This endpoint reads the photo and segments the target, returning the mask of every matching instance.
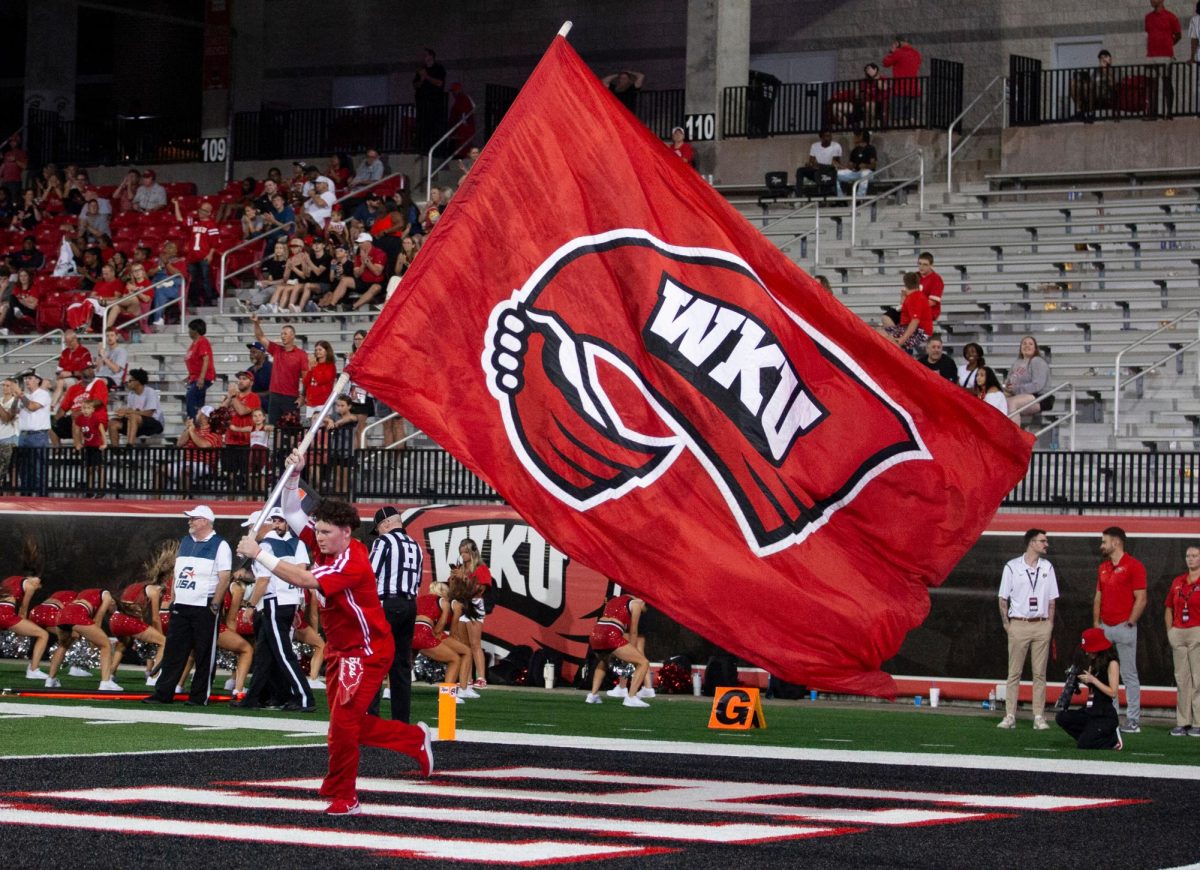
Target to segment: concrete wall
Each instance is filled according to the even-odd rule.
[[[1079,170],[1104,170],[1121,168],[1200,167],[1200,119],[1190,118],[1149,122],[1134,118],[1127,121],[1084,125],[1079,123],[1011,128],[1004,131],[1002,139],[1002,167],[1005,172],[1034,171],[1050,171],[1064,167],[1063,155],[1069,155],[1069,168]]]

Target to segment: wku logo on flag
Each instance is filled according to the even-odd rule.
[[[394,408],[492,485],[546,542],[709,640],[786,680],[830,690],[889,695],[895,684],[880,668],[929,610],[928,586],[940,584],[986,525],[1000,501],[1025,472],[1033,440],[992,408],[907,358],[801,271],[622,107],[560,37],[534,71],[347,369],[355,382]],[[563,105],[588,124],[563,124]]]
[[[482,362],[513,447],[527,469],[552,495],[578,510],[586,510],[638,488],[650,487],[686,449],[701,463],[726,503],[751,549],[763,556],[804,540],[880,472],[902,461],[929,458],[909,415],[886,396],[844,352],[812,326],[774,302],[748,264],[736,255],[718,250],[670,245],[639,229],[622,229],[573,240],[552,254],[516,293],[491,311]],[[818,438],[830,413],[847,419],[880,421],[854,445],[845,444],[834,466],[806,461],[808,437]],[[614,335],[597,322],[595,300],[588,290],[616,280],[626,307],[638,315],[637,330]],[[810,372],[823,382],[822,400],[807,385]]]

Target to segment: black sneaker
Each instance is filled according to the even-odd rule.
[[[170,705],[173,701],[161,699],[153,694],[142,699],[140,703],[149,704],[155,704]]]
[[[315,705],[302,706],[297,702],[291,701],[278,708],[283,711],[294,712],[312,713],[316,710]]]

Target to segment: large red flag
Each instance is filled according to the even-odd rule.
[[[891,696],[895,684],[879,668],[928,612],[928,586],[940,584],[1026,469],[1032,440],[997,411],[904,356],[809,278],[616,102],[560,36],[537,67],[349,368],[355,380],[408,418],[498,490],[555,548],[612,577],[700,635],[788,680],[830,690]]]

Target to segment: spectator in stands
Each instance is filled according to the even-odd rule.
[[[34,189],[26,188],[22,193],[14,211],[10,225],[12,229],[28,231],[34,229],[42,220],[42,214],[36,199]]]
[[[7,325],[11,308],[13,292],[15,285],[15,279],[9,266],[5,263],[0,263],[0,337],[8,334]]]
[[[67,328],[63,334],[64,347],[59,357],[56,373],[56,397],[68,383],[78,380],[89,368],[94,370],[92,354],[79,340],[75,329]]]
[[[374,245],[373,237],[368,233],[361,233],[356,237],[357,251],[352,267],[352,274],[344,276],[335,287],[319,304],[323,310],[330,310],[340,303],[342,299],[348,297],[352,299],[351,310],[356,311],[371,303],[374,299],[382,294],[382,286],[387,257],[385,252]]]
[[[607,76],[602,79],[604,86],[610,90],[619,102],[623,105],[632,113],[636,114],[638,97],[644,84],[645,78],[643,73],[627,69]]]
[[[957,368],[957,383],[964,388],[972,391],[976,390],[976,372],[978,368],[985,365],[985,358],[983,348],[978,343],[970,342],[964,346],[963,351],[964,362]]]
[[[255,284],[261,291],[270,291],[270,298],[257,308],[257,313],[264,314],[280,313],[286,309],[280,306],[280,301],[285,295],[285,274],[287,270],[289,254],[289,244],[283,237],[277,237],[271,246],[272,254],[260,264],[261,279]],[[296,240],[303,246],[302,240]]]
[[[419,236],[424,232],[420,218],[420,210],[412,200],[410,192],[406,189],[400,189],[393,195],[392,200],[400,206],[402,216],[405,222],[409,227],[409,235]]]
[[[354,446],[357,450],[361,442],[362,431],[366,428],[369,418],[374,415],[374,401],[364,388],[352,382],[349,387],[350,404],[349,409],[356,419],[354,438]],[[347,355],[347,364],[351,360],[365,339],[367,334],[366,330],[359,329],[353,334],[352,345]]]
[[[109,436],[111,444],[119,444],[120,434],[126,434],[128,444],[133,444],[139,436],[152,436],[162,434],[164,426],[164,419],[161,409],[159,392],[148,385],[149,377],[145,369],[135,368],[128,373],[128,391],[125,404],[115,409],[110,417],[109,428]]]
[[[242,235],[243,240],[247,240],[255,237],[259,235],[263,232],[265,224],[264,218],[260,213],[256,203],[248,203],[243,206],[241,221]]]
[[[38,249],[35,236],[29,235],[23,239],[22,248],[18,251],[9,254],[9,261],[13,269],[24,269],[34,273],[44,268],[46,260],[44,254]]]
[[[925,352],[918,357],[918,361],[952,383],[956,383],[957,373],[957,368],[951,356],[945,351],[942,336],[935,334],[928,339]]]
[[[18,417],[19,410],[18,397],[20,391],[17,379],[12,377],[5,377],[0,384],[0,492],[10,489],[10,470],[12,457],[19,440]]]
[[[151,308],[154,296],[153,291],[149,290],[151,284],[143,264],[134,264],[127,269],[128,275],[124,278],[123,293],[126,297],[119,304],[119,315],[131,318],[140,316]],[[149,321],[141,318],[138,322],[139,333],[152,333]],[[116,271],[118,258],[114,255],[109,264]],[[135,333],[135,341],[140,340]]]
[[[211,263],[215,253],[215,246],[219,238],[219,226],[213,218],[213,205],[207,201],[201,201],[195,213],[183,216],[177,199],[173,203],[176,219],[187,228],[190,234],[185,256],[189,279],[189,294],[193,305],[213,305],[216,301],[216,294],[211,281]]]
[[[155,331],[161,330],[165,322],[165,306],[182,297],[186,284],[176,244],[172,241],[167,241],[162,245],[158,262],[158,270],[150,277],[155,287],[152,307],[155,312],[152,326]]]
[[[936,321],[940,318],[944,288],[944,280],[933,270],[934,256],[929,251],[923,251],[918,255],[917,272],[919,276],[921,292],[926,296],[931,311],[932,319]]]
[[[282,324],[279,343],[267,341],[258,315],[251,315],[251,321],[254,327],[256,341],[265,345],[272,358],[272,366],[268,402],[268,420],[273,427],[284,414],[291,411],[299,411],[298,402],[302,381],[308,368],[308,354],[295,344],[296,336],[294,327],[288,323]]]
[[[225,433],[226,446],[246,448],[243,452],[248,459],[248,450],[254,425],[253,420],[253,411],[261,409],[261,401],[253,390],[254,380],[254,373],[249,370],[243,370],[237,374],[235,382],[231,384],[221,406],[231,408],[232,415]],[[238,465],[243,466],[247,464],[239,456]]]
[[[102,496],[106,483],[104,455],[109,445],[107,433],[108,419],[107,414],[97,399],[89,397],[82,400],[80,410],[72,415],[72,442],[76,451],[82,454],[86,475],[85,498],[98,498]]]
[[[80,289],[85,292],[90,292],[97,281],[101,280],[101,268],[103,260],[100,249],[94,246],[79,251],[76,245],[71,244],[76,253],[76,270],[81,279],[80,284]],[[67,238],[68,243],[74,241]]]
[[[331,216],[333,207],[336,197],[325,178],[320,176],[314,183],[312,192],[304,204],[303,215],[309,231],[315,234],[323,233],[327,223]]]
[[[331,344],[325,340],[318,340],[314,346],[313,359],[303,379],[301,395],[304,401],[303,419],[310,419],[318,413],[328,399],[337,378],[336,358]]]
[[[287,236],[292,229],[296,219],[295,212],[282,193],[276,192],[271,198],[271,208],[262,214],[264,228],[275,228],[275,231],[269,234],[264,241],[265,246],[273,245],[277,240],[286,240]]]
[[[82,245],[99,243],[102,237],[110,235],[109,216],[100,213],[100,202],[94,199],[88,203],[79,216],[77,224],[77,240]]]
[[[459,180],[459,187],[465,179],[467,175],[480,156],[481,150],[478,146],[472,146],[467,152],[465,157],[456,161],[459,168],[463,173]]]
[[[427,151],[443,133],[447,114],[445,94],[446,71],[443,65],[437,62],[436,53],[433,49],[425,48],[413,79],[417,126],[417,146],[422,151]]]
[[[103,407],[107,408],[108,392],[107,380],[96,376],[95,364],[89,358],[80,380],[72,384],[61,393],[56,389],[50,405],[56,408],[50,432],[51,442],[57,447],[61,439],[71,440],[72,436],[72,419],[81,409],[83,400],[89,398],[96,399]]]
[[[21,495],[26,496],[32,495],[45,496],[47,492],[47,459],[46,449],[50,444],[52,398],[44,381],[33,369],[27,369],[18,376],[22,385],[18,388],[18,448],[26,454],[23,464],[19,466],[21,474]]]
[[[869,63],[864,66],[864,78],[859,82],[856,97],[856,111],[853,121],[855,129],[871,130],[877,128],[884,119],[888,85],[886,81],[880,77],[880,67],[874,63]]]
[[[272,208],[272,200],[276,193],[282,192],[283,188],[282,182],[278,182],[273,179],[269,178],[264,180],[261,193],[254,199],[254,203],[260,213],[264,213],[268,211]],[[275,172],[279,172],[276,168]]]
[[[1172,119],[1174,110],[1174,89],[1172,78],[1175,44],[1179,42],[1182,36],[1179,18],[1164,7],[1164,0],[1149,0],[1152,10],[1145,16],[1144,27],[1147,38],[1147,62],[1150,66],[1149,75],[1153,89],[1150,95],[1149,118],[1161,117],[1167,120]]]
[[[365,158],[357,169],[349,183],[349,187],[352,192],[362,189],[382,180],[384,173],[384,167],[378,151],[372,148],[367,150]]]
[[[101,267],[100,278],[91,288],[88,298],[98,318],[103,312],[105,319],[104,328],[108,328],[114,325],[120,310],[119,306],[113,304],[125,294],[125,283],[118,279],[112,265],[107,263]],[[104,313],[105,307],[109,310]]]
[[[113,268],[116,277],[124,281],[129,280],[129,261],[127,256],[122,250],[114,250],[109,258],[108,262]]]
[[[10,201],[15,203],[20,200],[23,179],[28,166],[28,155],[21,147],[21,132],[15,132],[7,139],[0,162],[0,185],[8,194]]]
[[[187,387],[185,397],[185,410],[189,420],[195,417],[198,410],[205,405],[205,397],[207,390],[215,379],[215,361],[211,345],[206,337],[207,327],[204,319],[196,318],[187,323],[189,337],[192,341],[185,356],[185,362],[187,374]]]
[[[296,164],[302,168],[301,184],[298,191],[302,198],[301,202],[311,196],[318,182],[323,180],[331,193],[335,188],[335,184],[332,178],[322,173],[317,166],[310,164]]]
[[[282,175],[282,171],[277,167],[270,167],[267,172],[267,175],[264,184],[268,181],[277,186],[283,186],[284,182]]]
[[[353,160],[345,152],[337,152],[332,155],[325,171],[324,175],[333,181],[335,188],[346,188],[354,174]]]
[[[806,163],[797,170],[796,192],[799,196],[805,187],[805,182],[811,182],[818,194],[828,194],[834,192],[837,174],[841,167],[843,152],[840,143],[834,142],[830,129],[823,129],[819,135],[819,140],[811,145]]]
[[[1022,338],[1018,357],[1010,369],[1003,389],[1008,398],[1008,413],[1013,413],[1022,408],[1021,417],[1029,417],[1041,412],[1041,406],[1035,401],[1047,388],[1051,373],[1049,363],[1042,357],[1036,339],[1028,335]]]
[[[157,182],[155,170],[144,170],[141,176],[141,182],[132,199],[133,210],[143,213],[148,213],[166,208],[168,203],[165,188]]]
[[[263,343],[257,341],[247,344],[251,361],[249,370],[253,377],[253,392],[260,398],[260,405],[265,407],[268,402],[272,369],[272,364],[267,355],[267,348]]]
[[[351,217],[360,221],[366,226],[370,227],[387,214],[387,210],[384,206],[381,195],[377,191],[372,191],[367,194],[364,202],[356,208]]]
[[[210,428],[210,416],[214,409],[207,405],[197,411],[194,417],[188,419],[176,442],[177,447],[184,448],[182,457],[169,462],[160,469],[166,480],[181,480],[185,490],[189,489],[193,480],[207,475],[214,469],[219,457],[217,449],[222,446],[222,437]]]
[[[325,239],[317,238],[313,240],[311,252],[304,252],[307,259],[307,270],[299,303],[300,307],[304,312],[312,313],[320,310],[312,298],[322,298],[331,288],[330,269],[333,259]]]
[[[128,351],[120,342],[120,337],[116,329],[108,328],[105,333],[105,340],[98,352],[98,364],[97,371],[99,376],[109,381],[112,387],[121,388],[125,386],[128,369]]]
[[[401,249],[397,256],[393,274],[402,277],[412,265],[419,248],[417,240],[421,237],[406,236],[401,241]]]
[[[839,169],[837,173],[837,192],[839,196],[847,195],[842,185],[851,184],[860,180],[859,195],[866,197],[870,178],[877,166],[877,151],[871,143],[871,134],[865,130],[857,130],[854,135],[854,145],[848,158],[849,168]]]
[[[813,275],[813,279],[825,290],[832,293],[833,289],[827,277],[822,274]]]
[[[63,177],[55,163],[46,163],[42,169],[41,176],[34,179],[34,184],[38,202],[43,204],[49,201],[60,202],[64,196],[63,189]]]
[[[36,312],[39,302],[38,292],[34,286],[32,270],[22,267],[16,273],[17,279],[12,288],[7,319],[2,325],[17,332],[32,332],[36,326]]]
[[[671,138],[668,144],[669,149],[689,165],[694,167],[695,163],[695,157],[694,150],[690,144],[686,141],[686,133],[683,127],[679,126],[674,126],[671,131]]]
[[[883,60],[883,65],[892,69],[893,80],[890,91],[890,122],[892,126],[911,125],[916,121],[922,90],[918,76],[922,57],[919,51],[914,48],[903,35],[897,35],[894,39],[889,53]]]
[[[1007,402],[999,380],[994,370],[987,366],[981,365],[975,370],[975,391],[977,396],[1006,415],[1008,414]]]
[[[137,169],[130,169],[116,188],[110,199],[118,213],[123,213],[134,209],[133,201],[139,187],[141,179]]]
[[[903,275],[903,285],[901,293],[902,303],[899,312],[899,324],[893,324],[891,318],[885,317],[879,331],[908,353],[915,355],[919,355],[928,341],[929,336],[933,333],[932,318],[926,298],[919,290],[919,277],[914,271]]]

